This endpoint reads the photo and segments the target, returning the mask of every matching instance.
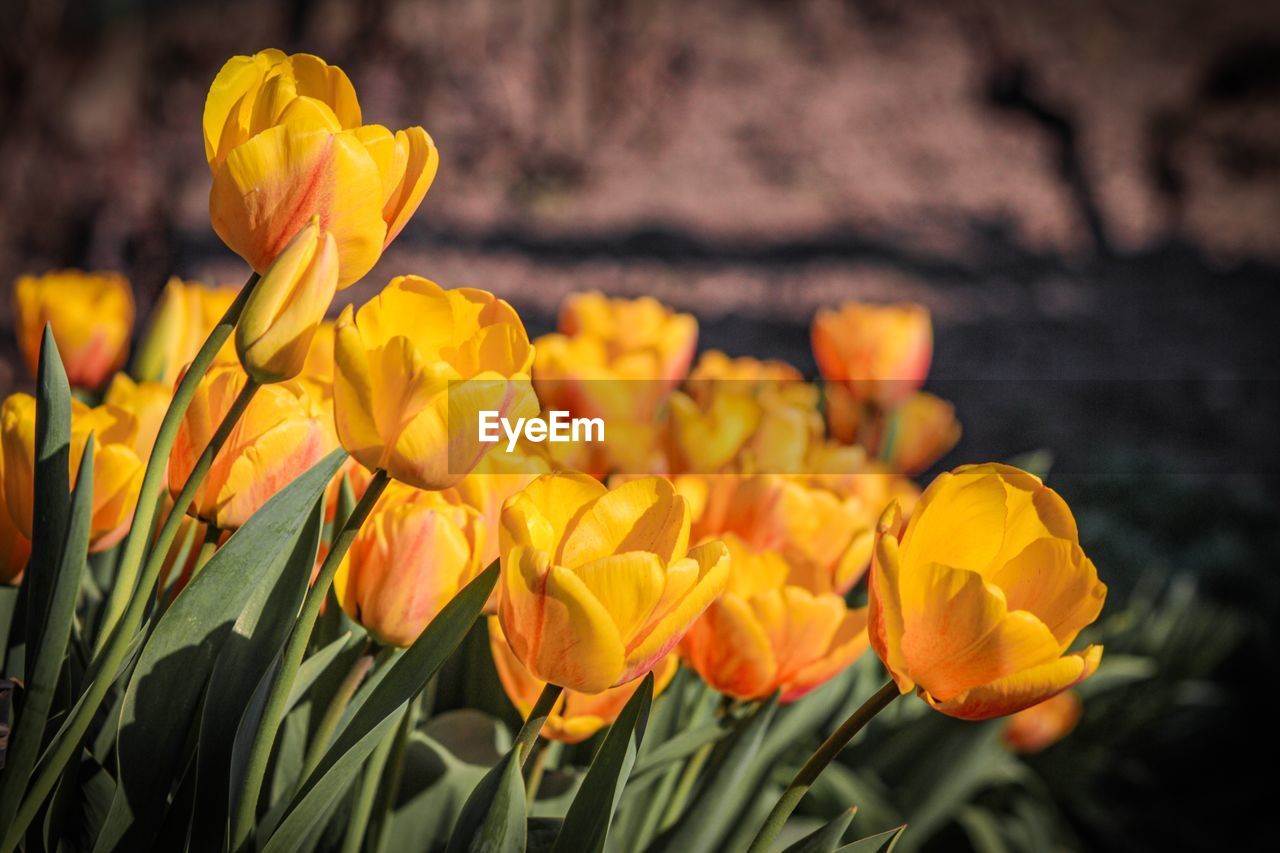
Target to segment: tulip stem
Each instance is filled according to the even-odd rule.
[[[259,281],[259,275],[253,272],[195,356],[178,384],[157,433],[140,488],[133,521],[123,549],[118,571],[101,620],[95,653],[99,655],[134,594],[143,557],[158,505],[170,454],[182,421],[201,381],[237,323],[249,297]]]
[[[365,648],[353,663],[340,685],[319,723],[307,753],[300,778],[305,780],[319,763],[321,757],[328,746],[332,735],[356,691],[375,662],[367,641]]]
[[[201,570],[217,550],[222,530],[210,522],[206,527],[199,552],[192,570],[192,579]],[[168,547],[164,550],[167,554]]]
[[[563,691],[562,686],[546,683],[516,738],[515,748],[522,767],[528,762],[534,745],[547,719]]]
[[[2,853],[11,851],[60,776],[65,765],[78,751],[82,740],[97,710],[111,686],[133,638],[144,618],[165,559],[185,515],[214,458],[220,450],[259,386],[250,379],[235,400],[194,466],[159,534],[146,562],[139,586],[101,651],[93,658],[86,676],[88,687],[71,711],[52,744],[38,765],[14,823],[0,846]],[[145,524],[149,529],[152,519],[146,519]]]
[[[306,595],[300,614],[288,638],[280,663],[275,672],[258,727],[251,745],[239,799],[235,806],[232,823],[231,850],[246,849],[255,827],[257,807],[267,766],[278,729],[283,719],[291,689],[304,656],[322,604],[327,596],[337,570],[356,535],[390,481],[387,471],[379,469],[374,474],[366,490],[336,535],[317,575]]]
[[[792,780],[772,810],[749,848],[747,853],[766,853],[791,814],[812,785],[824,770],[868,722],[900,695],[897,684],[891,679],[844,721],[813,754]]]

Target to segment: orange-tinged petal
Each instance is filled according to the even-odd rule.
[[[499,611],[504,631],[512,643],[512,649],[538,679],[582,692],[597,693],[621,681],[624,659],[622,642],[609,614],[581,580],[569,570],[549,564],[545,553],[518,546],[504,560],[504,573],[512,577],[504,587],[503,601]],[[512,622],[518,608],[533,609],[517,622]],[[516,623],[524,633],[516,633]]]
[[[898,589],[901,572],[901,557],[896,532],[901,522],[901,514],[896,501],[886,508],[878,522],[875,546],[868,582],[868,633],[871,644],[903,694],[915,688],[915,683],[908,671],[902,648],[904,621],[901,598]]]
[[[1015,713],[1045,700],[1091,676],[1096,670],[1102,658],[1103,646],[1091,645],[1079,653],[1066,656],[969,690],[947,701],[939,701],[929,695],[924,696],[933,707],[947,715],[968,720],[983,720]]]
[[[1063,650],[1072,642],[1081,629],[1095,621],[1102,609],[1107,589],[1098,579],[1096,569],[1077,544],[1068,540],[1044,538],[1033,541],[1016,556],[991,574],[990,581],[1003,591],[1010,609],[1029,611],[1039,618],[1052,632]]]
[[[319,216],[320,227],[334,236],[340,257],[339,289],[353,283],[370,270],[381,254],[386,228],[381,216],[380,179],[376,163],[356,137],[349,132],[336,133],[286,124],[268,129],[232,150],[215,172],[210,198],[210,215],[214,229],[225,242],[261,274],[312,217]]]
[[[902,560],[904,565],[921,565],[934,562],[960,569],[981,572],[988,568],[999,552],[1007,513],[1005,488],[999,479],[972,473],[943,473],[926,489],[902,539]]]
[[[1059,645],[1044,623],[1026,611],[1009,611],[1001,591],[985,582],[977,572],[931,563],[914,566],[900,577],[899,585],[904,623],[901,651],[914,680],[937,699],[945,701],[966,690],[1051,661],[1059,654]]]
[[[387,226],[386,244],[397,237],[419,206],[435,177],[439,162],[439,153],[432,140],[423,128],[415,126],[396,132],[395,139],[398,160],[405,164],[399,171],[398,181],[384,181],[385,200],[383,214]]]
[[[868,613],[867,608],[846,610],[828,648],[821,656],[799,669],[791,676],[779,701],[786,703],[795,701],[841,672],[861,656],[868,647],[867,621]]]
[[[661,559],[655,554],[644,551],[629,551],[602,557],[581,565],[571,568],[610,615],[624,643],[643,628],[662,596],[665,584],[665,570]]]
[[[756,596],[751,602],[757,618],[768,636],[776,654],[778,670],[776,676],[779,683],[789,682],[808,663],[821,657],[830,646],[843,620],[846,610],[843,600],[833,594],[815,595],[800,587],[788,586]]]
[[[501,514],[501,549],[504,553],[514,546],[527,545],[551,553],[555,552],[569,525],[587,506],[607,492],[605,486],[595,479],[575,471],[542,475],[506,502]]]
[[[681,653],[708,684],[718,691],[742,699],[755,699],[772,693],[777,669],[773,648],[751,605],[740,595],[727,592],[711,604],[681,642]]]

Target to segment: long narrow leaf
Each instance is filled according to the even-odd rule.
[[[213,556],[160,619],[142,651],[127,688],[117,742],[119,787],[96,851],[146,848],[160,822],[173,785],[189,756],[192,720],[198,720],[201,699],[215,662],[233,628],[234,623],[259,585],[274,586],[317,501],[345,458],[344,451],[335,451],[285,487],[260,508]]]
[[[395,663],[385,677],[353,713],[347,725],[341,728],[310,778],[305,782],[283,820],[264,847],[264,853],[279,853],[296,850],[311,828],[355,779],[360,767],[388,731],[398,723],[400,709],[421,690],[458,646],[474,622],[479,618],[484,604],[497,581],[497,561],[471,582],[440,612],[417,640]]]
[[[468,798],[456,823],[445,853],[524,853],[526,846],[527,826],[524,784],[517,750],[513,747],[492,770],[488,772]]]

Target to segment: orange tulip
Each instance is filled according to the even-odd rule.
[[[209,210],[215,232],[261,274],[312,217],[319,217],[320,227],[335,238],[339,258],[338,287],[346,287],[367,273],[414,213],[433,180],[438,164],[438,153],[428,134],[418,126],[394,133],[379,125],[364,125],[355,92],[344,72],[314,56],[267,50],[254,55],[234,57],[225,64],[210,88],[204,111],[205,150],[213,176]]]
[[[32,375],[36,373],[44,327],[50,323],[70,385],[97,390],[123,365],[127,356],[134,317],[134,304],[128,281],[118,273],[87,273],[76,270],[61,270],[38,276],[22,276],[16,282],[13,294],[14,324],[20,350]]]
[[[1007,465],[985,464],[959,468],[936,479],[924,493],[904,533],[896,503],[886,510],[879,523],[869,589],[871,643],[904,694],[914,688],[938,711],[964,719],[985,719],[1014,713],[1049,698],[1094,673],[1100,661],[1103,647],[1094,645],[1079,653],[1064,654],[1081,630],[1097,618],[1107,592],[1080,546],[1075,522],[1065,502],[1035,476]]]
[[[1039,752],[1067,736],[1077,726],[1082,710],[1080,700],[1073,691],[1065,691],[1016,713],[1009,717],[1003,731],[1004,742],[1017,752],[1026,753]]]
[[[138,452],[138,419],[123,408],[108,403],[94,408],[72,399],[69,471],[73,486],[78,473],[81,459],[90,433],[95,435],[92,508],[90,524],[90,551],[95,553],[111,549],[129,530],[140,489],[145,464]],[[36,399],[28,394],[14,394],[5,400],[0,416],[0,440],[3,444],[5,497],[11,519],[22,537],[31,539],[34,510],[35,440]]]
[[[140,340],[133,371],[140,380],[157,382],[172,387],[235,299],[239,287],[211,287],[195,282],[185,282],[175,277],[170,279],[152,311],[148,327]],[[214,363],[236,363],[236,354],[232,342],[228,340],[215,356]]]
[[[485,521],[478,512],[439,493],[423,491],[392,482],[356,536],[334,579],[334,593],[345,612],[384,644],[409,647],[446,604],[484,568],[479,548],[483,541]]]
[[[890,413],[880,457],[894,470],[908,475],[915,474],[927,468],[954,447],[960,437],[961,429],[952,404],[931,394],[920,392],[910,396]]]
[[[565,690],[556,701],[541,731],[542,737],[566,743],[579,743],[614,722],[642,682],[635,681],[594,694]],[[502,632],[498,617],[489,617],[490,646],[499,678],[510,700],[523,718],[531,712],[545,684],[530,673],[513,653]],[[653,668],[655,698],[669,685],[679,666],[675,654],[667,654]]]
[[[6,509],[0,512],[0,585],[16,585],[20,583],[31,553],[31,540],[21,532]],[[7,492],[4,464],[4,454],[0,452],[0,498]]]
[[[780,702],[794,701],[841,672],[868,648],[866,608],[850,610],[840,596],[832,593],[817,594],[786,582],[787,563],[773,552],[754,552],[732,535],[725,540],[731,555],[730,583],[685,636],[680,648],[682,656],[712,688],[742,700],[761,700],[781,690]]]
[[[263,386],[259,389],[215,458],[195,498],[190,513],[223,529],[236,529],[273,495],[333,449],[328,431],[317,417],[303,385],[295,381]],[[169,484],[174,496],[182,489],[196,462],[248,379],[238,365],[214,366],[201,381],[179,429],[170,459]]]
[[[723,542],[711,541],[689,549],[689,507],[668,481],[654,476],[632,481],[609,490],[595,480],[580,474],[548,474],[508,500],[502,511],[502,572],[499,617],[513,653],[536,678],[579,692],[598,693],[644,676],[676,644],[700,614],[721,593],[728,576],[728,554]]]
[[[880,306],[848,302],[837,311],[823,309],[818,312],[812,326],[812,347],[821,373],[827,381],[843,385],[858,402],[869,401],[891,408],[919,388],[927,374],[932,355],[932,331],[929,311],[922,306],[911,304]]]

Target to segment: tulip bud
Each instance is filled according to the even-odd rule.
[[[92,508],[90,523],[90,551],[96,553],[110,549],[124,537],[131,523],[141,485],[145,463],[137,451],[138,419],[126,410],[108,403],[92,409],[73,398],[71,416],[71,438],[68,462],[72,486],[79,471],[80,460],[90,433],[95,435]],[[0,443],[3,447],[5,497],[10,516],[19,533],[26,539],[31,539],[34,510],[35,440],[36,399],[28,394],[15,394],[6,399],[0,411]]]
[[[963,467],[939,476],[923,494],[905,531],[895,502],[880,518],[869,582],[869,629],[872,645],[903,693],[915,689],[937,711],[962,719],[987,719],[1013,713],[1042,701],[1089,677],[1101,662],[1102,646],[1092,645],[1078,653],[1064,654],[1082,629],[1098,618],[1107,590],[1080,546],[1075,520],[1062,498],[1031,474],[1007,465],[984,464]]]
[[[333,449],[329,432],[321,420],[320,410],[312,406],[306,388],[295,380],[264,386],[256,393],[214,460],[195,497],[190,513],[223,529],[236,529],[275,493]],[[175,496],[181,490],[195,464],[246,382],[245,373],[236,365],[214,366],[199,384],[177,433],[169,464],[169,486]]]
[[[51,325],[69,382],[75,387],[97,390],[123,365],[127,356],[134,315],[134,304],[128,281],[117,273],[87,273],[76,270],[64,270],[37,276],[21,276],[14,287],[14,324],[20,350],[33,376],[36,372],[45,324]]]
[[[915,474],[927,468],[955,446],[960,437],[961,429],[952,404],[931,394],[920,392],[909,397],[893,410],[889,417],[880,456],[894,470],[907,475]]]
[[[542,729],[541,736],[561,743],[578,743],[593,735],[604,727],[613,723],[641,684],[640,680],[635,680],[593,695],[571,690],[563,692],[552,709]],[[526,717],[533,708],[546,683],[534,677],[513,654],[496,617],[489,617],[490,646],[498,676],[508,697],[522,717]],[[671,683],[678,668],[678,660],[676,654],[667,654],[654,667],[654,699]]]
[[[813,352],[823,377],[829,382],[839,383],[850,392],[856,402],[870,402],[886,408],[892,407],[918,389],[925,379],[932,356],[932,330],[929,312],[923,306],[911,304],[880,306],[849,302],[836,311],[825,309],[819,311],[814,319],[811,332]]]
[[[338,269],[338,253],[336,242],[330,234],[320,228],[318,218],[313,218],[278,255],[248,298],[235,335],[237,353],[247,373],[258,383],[268,384],[294,378],[302,371],[313,338],[336,292]]]
[[[406,647],[412,644],[443,607],[485,567],[480,558],[485,522],[476,511],[437,492],[426,492],[393,482],[355,538],[334,579],[334,592],[344,611],[384,644]]]
[[[132,371],[142,381],[155,381],[172,387],[186,366],[195,356],[215,326],[233,302],[238,292],[238,287],[211,287],[195,282],[186,282],[175,277],[170,279],[152,310],[148,326],[139,341]],[[236,359],[233,343],[228,340],[215,356],[214,363],[233,363]]]
[[[729,570],[729,555],[723,542],[711,541],[689,549],[690,512],[669,481],[654,476],[632,480],[609,491],[596,480],[579,474],[546,474],[507,501],[502,512],[502,567],[499,618],[513,653],[535,678],[583,693],[598,693],[644,676],[682,638],[691,625],[724,588]]]

